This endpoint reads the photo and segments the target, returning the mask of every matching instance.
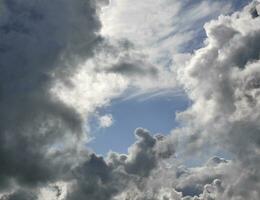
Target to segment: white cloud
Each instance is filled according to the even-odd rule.
[[[110,4],[107,8],[104,8],[101,14],[102,28],[101,33],[106,36],[117,38],[125,38],[133,42],[134,44],[143,49],[150,54],[152,60],[157,61],[164,53],[167,56],[171,56],[171,54],[178,52],[180,47],[194,38],[197,30],[202,28],[198,26],[201,20],[215,17],[222,13],[228,13],[231,9],[231,4],[227,3],[203,1],[195,3],[190,1],[164,0],[159,1],[149,0],[140,1],[136,0],[112,0]]]
[[[65,103],[69,106],[73,107],[84,118],[88,118],[90,114],[93,114],[96,109],[100,107],[108,105],[112,99],[121,95],[123,91],[127,88],[128,84],[128,80],[123,77],[122,75],[114,73],[107,73],[101,72],[99,73],[93,70],[97,66],[93,64],[92,60],[89,60],[78,69],[75,73],[64,82],[58,79],[52,88],[51,87],[50,93]]]
[[[108,115],[104,115],[100,117],[99,118],[99,126],[102,128],[107,128],[111,126],[112,126],[113,122],[114,124],[113,116],[110,114],[106,114]]]
[[[49,186],[42,188],[39,192],[39,200],[64,200],[66,197],[68,190],[69,186],[70,188],[70,183],[66,182],[58,182],[56,183],[50,184]]]
[[[231,3],[223,2],[200,1],[195,3],[191,1],[163,0],[158,1],[150,0],[111,0],[110,5],[102,9],[101,16],[102,27],[101,34],[106,37],[117,39],[126,39],[130,41],[141,54],[144,58],[137,68],[144,66],[148,66],[147,71],[149,71],[149,66],[153,66],[158,70],[157,77],[148,79],[138,78],[134,80],[135,86],[141,88],[143,94],[147,91],[160,90],[164,88],[171,88],[176,89],[178,86],[176,75],[176,67],[183,67],[184,62],[180,60],[180,54],[187,58],[190,54],[185,51],[190,51],[190,43],[195,43],[194,38],[201,34],[203,22],[220,14],[229,12],[231,9]],[[196,39],[199,44],[201,39]],[[144,64],[145,62],[150,64]]]
[[[225,192],[215,199],[259,199],[259,190],[254,185],[259,185],[252,177],[259,179],[260,175],[256,170],[260,167],[259,156],[260,149],[259,142],[259,126],[260,120],[259,109],[260,91],[259,86],[260,73],[259,69],[260,63],[260,47],[259,43],[260,35],[260,18],[255,16],[254,11],[258,9],[255,0],[249,6],[245,7],[243,11],[234,13],[230,16],[221,16],[216,20],[211,21],[204,26],[208,37],[206,41],[205,46],[194,53],[189,64],[184,68],[180,69],[179,77],[186,89],[187,93],[193,102],[193,106],[178,116],[188,125],[183,129],[182,136],[186,132],[189,136],[185,150],[190,154],[194,152],[201,152],[202,147],[209,146],[213,149],[225,149],[233,154],[236,170],[232,171],[227,170],[228,179],[223,178],[223,184],[225,184]],[[248,186],[243,189],[243,185]]]

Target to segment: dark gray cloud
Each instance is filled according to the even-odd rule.
[[[49,91],[55,78],[63,79],[74,71],[79,61],[84,60],[92,55],[94,48],[101,39],[98,33],[101,26],[97,14],[100,2],[79,0],[73,1],[68,0],[46,1],[32,1],[2,0],[1,4],[0,23],[0,90],[0,149],[0,191],[11,185],[10,180],[31,186],[36,186],[40,183],[54,180],[66,171],[71,160],[61,160],[68,154],[65,140],[68,134],[75,140],[83,137],[82,133],[82,120],[72,107],[67,106],[50,95]],[[15,196],[9,197],[14,200]]]
[[[162,145],[162,143],[154,137],[145,129],[139,128],[135,132],[138,141],[131,146],[127,155],[121,155],[115,152],[111,152],[108,156],[106,160],[93,154],[90,157],[84,164],[80,165],[73,170],[70,178],[75,181],[67,197],[68,200],[92,199],[103,200],[114,199],[114,196],[119,195],[124,191],[129,190],[129,188],[143,188],[146,184],[146,180],[153,170],[155,170],[160,161],[161,155],[156,147]]]
[[[69,200],[74,200],[93,199],[100,200],[111,199],[112,195],[118,192],[117,185],[113,184],[114,178],[112,172],[112,170],[107,164],[102,157],[97,157],[96,155],[92,154],[89,159],[82,165],[73,170],[73,178],[75,178],[76,182],[72,187],[71,190],[66,198]]]
[[[3,200],[36,200],[38,199],[37,194],[38,193],[29,192],[31,191],[22,190],[18,190],[20,191],[17,191],[14,193],[10,195],[5,195],[0,199]]]
[[[175,147],[172,142],[170,148],[167,148],[167,142],[168,138],[160,137],[153,137],[147,129],[139,128],[135,130],[135,134],[137,141],[132,145],[130,147],[127,155],[121,155],[114,152],[109,154],[108,159],[108,163],[115,167],[123,167],[126,172],[130,174],[136,175],[142,177],[148,177],[152,170],[156,168],[160,160],[174,155],[175,151]]]
[[[158,76],[159,70],[155,65],[150,62],[146,54],[143,53],[135,47],[135,44],[125,39],[117,40],[110,40],[107,37],[106,40],[103,40],[102,44],[97,47],[96,53],[96,57],[94,61],[96,62],[96,66],[95,70],[98,72],[114,73],[123,75],[128,78],[132,79],[136,78],[137,80],[141,78],[147,77],[150,78],[154,78]]]
[[[132,60],[131,62],[122,61],[117,64],[113,66],[109,69],[106,71],[110,72],[119,73],[124,75],[131,76],[137,75],[138,76],[155,76],[158,72],[158,71],[155,67],[147,65],[148,64],[140,60],[135,60],[137,61]]]
[[[83,199],[87,197],[97,199],[107,199],[119,190],[113,186],[109,187],[113,167],[107,164],[103,159],[93,155],[89,158],[88,153],[84,148],[84,140],[83,121],[82,117],[73,107],[62,102],[50,92],[57,79],[73,89],[74,85],[70,82],[69,77],[76,71],[79,64],[92,57],[100,51],[110,52],[99,33],[101,26],[98,15],[101,6],[107,5],[108,1],[81,0],[33,1],[27,0],[23,1],[9,0],[1,1],[0,30],[0,117],[0,192],[13,192],[3,199],[35,199],[33,191],[47,184],[62,180],[76,180],[77,184],[73,187],[75,191],[69,194],[68,198],[75,199]],[[153,146],[146,146],[147,139],[152,137],[147,133],[146,139],[140,134],[140,140],[131,154],[131,160],[127,159],[124,164],[126,178],[128,173],[139,175],[148,175],[150,170],[155,167],[155,156],[149,157],[150,150]],[[112,73],[128,74],[145,73],[143,69],[135,66],[139,63],[129,63],[116,66]],[[142,156],[152,164],[148,171],[141,160]],[[21,188],[15,192],[13,188]],[[125,47],[127,52],[130,47]],[[73,166],[78,166],[72,171]],[[32,188],[27,190],[22,188]]]
[[[146,130],[141,129],[137,129],[135,133],[138,140],[129,150],[129,156],[126,161],[125,168],[128,173],[135,174],[142,176],[148,176],[151,169],[155,167],[157,159],[156,158],[155,154],[154,147],[156,143],[156,139],[151,136]]]

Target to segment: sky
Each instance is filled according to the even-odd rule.
[[[177,128],[179,124],[175,117],[176,112],[184,111],[191,103],[189,99],[181,89],[168,85],[164,88],[165,92],[158,91],[146,92],[139,94],[126,94],[128,97],[123,97],[113,101],[108,107],[103,108],[99,111],[99,115],[103,116],[110,115],[112,119],[111,124],[107,127],[100,126],[99,119],[95,117],[91,122],[93,127],[91,133],[94,139],[89,143],[88,147],[93,148],[95,152],[105,155],[111,150],[122,153],[127,153],[127,149],[134,141],[134,130],[138,127],[144,127],[155,134],[168,134],[172,129]],[[180,2],[160,1],[147,1],[142,2],[136,1],[137,5],[141,5],[130,9],[128,5],[133,4],[129,1],[114,1],[112,0],[108,6],[104,8],[102,15],[103,25],[103,34],[107,34],[111,37],[120,37],[134,40],[134,44],[144,43],[145,48],[152,49],[157,52],[171,51],[170,47],[160,47],[160,43],[167,42],[173,46],[175,41],[174,34],[174,28],[172,24],[175,20],[170,18],[175,16],[182,18],[182,14],[176,14],[172,11],[179,12],[176,7],[180,6]],[[175,54],[184,53],[191,53],[202,46],[206,36],[202,26],[208,21],[217,17],[222,13],[228,13],[234,10],[239,10],[250,1],[233,1],[232,3],[225,5],[223,10],[217,8],[212,8],[212,11],[208,10],[201,16],[197,16],[196,24],[190,24],[189,19],[185,19],[187,28],[192,29],[196,29],[196,33],[190,41],[184,41],[177,45],[179,48]],[[192,9],[198,9],[210,5],[205,1],[188,1],[183,5],[185,9],[191,9],[186,13],[193,12]],[[169,67],[173,61],[172,54],[167,52],[165,56],[156,60],[156,64],[162,60],[161,67]],[[157,24],[150,20],[147,16],[155,16],[166,11],[169,19],[168,23],[164,22],[164,16],[158,19]],[[150,37],[143,39],[145,33],[153,32],[152,28],[156,32],[155,36]],[[172,30],[166,34],[161,36],[159,32],[163,32],[160,26],[163,26],[167,29]],[[221,1],[217,1],[215,6],[222,6]],[[159,12],[157,6],[151,5],[151,2],[159,5]],[[144,6],[151,10],[143,12]],[[152,46],[159,45],[153,48],[148,42],[152,42]],[[170,9],[163,4],[171,6]],[[140,29],[140,33],[134,30]],[[120,140],[116,139],[120,136]],[[199,8],[194,8],[196,6]]]
[[[260,175],[259,171],[260,163],[260,95],[260,0],[254,0],[102,0],[0,0],[0,200],[215,200],[260,200]]]
[[[154,135],[159,134],[166,135],[174,128],[181,125],[175,120],[176,112],[180,112],[186,109],[190,103],[187,97],[183,93],[175,94],[167,92],[166,94],[152,97],[147,95],[139,97],[135,97],[130,99],[118,99],[113,102],[107,107],[100,110],[98,115],[104,116],[109,115],[113,116],[112,124],[108,127],[102,127],[96,118],[93,119],[93,126],[92,131],[93,139],[88,145],[88,147],[93,148],[97,154],[98,153],[105,155],[110,151],[114,151],[122,153],[126,153],[129,146],[135,141],[134,132],[136,128],[143,127],[151,131]]]

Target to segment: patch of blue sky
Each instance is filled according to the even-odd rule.
[[[172,95],[171,93],[167,95],[158,94],[160,95],[153,94],[131,98],[115,100],[109,107],[99,110],[99,115],[108,114],[108,113],[113,115],[114,121],[113,126],[106,128],[100,128],[97,124],[97,119],[92,119],[92,133],[95,138],[87,145],[98,153],[104,155],[110,150],[122,153],[126,153],[129,146],[134,143],[135,139],[134,134],[134,130],[139,127],[147,129],[153,134],[168,134],[174,128],[178,127],[179,123],[175,119],[175,113],[185,110],[189,105],[190,103],[187,97],[182,93],[179,95]]]
[[[235,11],[240,10],[245,6],[251,2],[253,1],[251,0],[232,0],[232,4]]]

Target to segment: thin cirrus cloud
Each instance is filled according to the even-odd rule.
[[[221,14],[218,10],[222,8],[224,14],[231,12],[231,4],[220,1],[212,2],[206,0],[192,5],[187,1],[143,1],[132,6],[129,1],[117,2],[120,7],[112,9],[116,14],[105,20],[104,5],[117,6],[115,1],[96,0],[86,1],[79,0],[35,1],[2,0],[1,4],[0,27],[0,110],[0,200],[81,200],[85,199],[96,200],[192,200],[227,199],[234,200],[247,199],[256,200],[260,199],[259,188],[260,173],[259,148],[259,69],[260,5],[258,1],[253,1],[240,11],[211,20]],[[111,152],[104,158],[86,149],[88,138],[88,118],[96,113],[96,109],[109,105],[111,101],[132,86],[145,90],[181,86],[193,103],[187,110],[176,115],[183,125],[165,136],[153,135],[143,127],[135,130],[136,142],[129,147],[127,154]],[[198,154],[203,154],[202,148],[215,149],[224,149],[233,154],[232,160],[216,157],[210,158],[204,165],[196,167],[184,167],[182,160]],[[191,53],[182,52],[181,47],[195,37],[198,30],[193,25],[203,21],[210,18],[205,25],[206,39],[200,48]],[[181,62],[175,70],[165,71],[163,62],[158,62],[167,54],[178,57]],[[124,31],[125,38],[119,37],[116,27],[109,27],[114,19],[114,24]],[[139,24],[145,19],[145,33]],[[173,73],[175,78],[174,83],[167,80]],[[134,29],[137,35],[127,29],[126,24]],[[111,120],[112,116],[106,116],[105,125]],[[137,14],[133,19],[126,10]],[[155,15],[143,18],[145,12]],[[122,22],[116,21],[121,14]],[[158,43],[157,47],[152,47],[154,42]],[[198,10],[204,11],[196,14]],[[131,17],[125,18],[124,14]]]

